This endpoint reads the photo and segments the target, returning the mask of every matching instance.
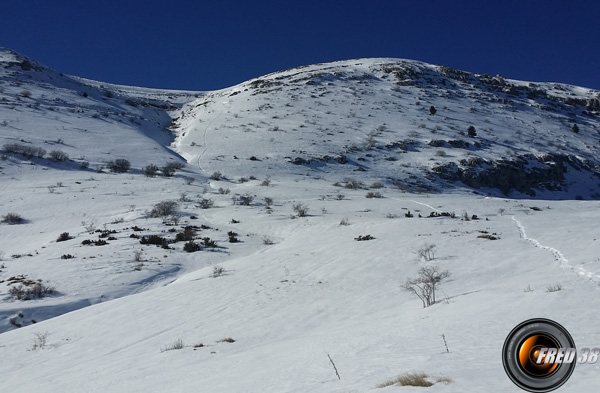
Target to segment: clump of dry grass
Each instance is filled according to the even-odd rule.
[[[440,377],[433,379],[430,376],[423,372],[412,372],[408,373],[405,373],[394,378],[389,379],[377,385],[376,388],[382,388],[394,385],[405,386],[430,387],[436,383],[443,383],[448,384],[452,382],[452,379],[448,377]]]

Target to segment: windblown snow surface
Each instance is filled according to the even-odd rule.
[[[403,59],[364,59],[306,66],[269,75],[214,92],[167,91],[111,85],[60,74],[5,48],[0,53],[0,143],[4,146],[0,163],[0,215],[19,214],[25,221],[19,224],[0,223],[0,392],[423,392],[518,392],[502,367],[501,350],[508,333],[520,322],[535,317],[555,319],[571,333],[578,347],[600,347],[600,267],[598,181],[598,91],[555,83],[530,83],[468,73]],[[436,303],[428,307],[400,286],[423,266],[436,266],[452,275],[439,286]],[[594,391],[600,388],[599,365],[579,365],[560,392]],[[425,372],[434,384],[429,388],[380,384],[406,372]],[[492,172],[503,165],[539,174],[513,180],[521,186],[498,189],[490,179],[514,172]],[[42,298],[17,300],[14,288],[31,289],[36,283],[55,290]],[[184,164],[173,176],[146,177],[143,169],[153,164],[161,168],[170,163]],[[14,144],[47,150],[41,159],[5,151]],[[168,200],[177,202],[176,214],[151,218],[155,205]],[[132,163],[128,173],[112,173],[108,164],[122,158]],[[168,242],[164,247],[140,244],[151,235],[163,236]],[[418,250],[435,244],[433,258],[424,261]],[[68,154],[66,162],[48,159],[52,150]],[[190,240],[174,241],[187,225]],[[199,245],[199,251],[185,252],[185,243]],[[86,241],[106,240],[106,245],[81,244]],[[476,137],[468,136],[469,125],[476,129]],[[354,240],[370,234],[371,241]],[[69,240],[57,241],[64,232]]]

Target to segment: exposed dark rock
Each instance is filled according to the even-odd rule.
[[[527,153],[509,160],[498,160],[489,162],[478,157],[460,160],[459,165],[452,161],[431,169],[442,179],[455,182],[460,181],[466,185],[475,188],[487,187],[498,189],[507,194],[512,190],[534,196],[536,189],[540,190],[559,191],[565,188],[565,174],[567,170],[567,165],[577,170],[588,171],[598,175],[598,171],[592,166],[571,155],[549,154],[539,157]]]

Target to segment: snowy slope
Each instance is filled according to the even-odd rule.
[[[406,189],[439,191],[468,185],[484,193],[541,196],[556,198],[598,198],[598,149],[600,92],[561,84],[536,84],[468,73],[413,61],[392,59],[361,59],[301,67],[264,76],[227,89],[207,94],[187,105],[174,123],[179,133],[174,146],[189,162],[196,163],[207,172],[226,166],[234,171],[233,176],[242,176],[252,172],[266,175],[270,172],[300,173],[309,167],[317,173],[344,176],[359,171],[361,176],[402,186]],[[475,128],[476,137],[469,137],[468,128]],[[294,169],[290,162],[301,166]],[[571,131],[576,124],[578,133]]]
[[[598,91],[556,84],[538,84],[534,94],[528,83],[474,75],[407,60],[365,59],[309,66],[280,72],[215,92],[173,92],[110,85],[62,75],[6,49],[1,54],[0,141],[61,150],[71,157],[66,163],[5,153],[0,165],[0,215],[16,212],[27,221],[18,225],[0,224],[0,391],[91,392],[414,392],[424,388],[376,385],[405,372],[421,371],[453,381],[435,383],[428,392],[517,392],[501,365],[501,346],[512,327],[533,316],[555,319],[569,330],[579,347],[600,347],[599,319],[593,312],[599,305],[600,262],[595,228],[600,212],[594,199],[598,128],[595,102]],[[471,188],[442,175],[440,166],[468,168],[468,161],[483,162],[475,171],[502,167],[498,162],[553,154],[559,145],[564,156],[565,178],[551,191],[539,181],[526,199],[509,199],[490,187]],[[441,286],[436,305],[423,309],[419,299],[399,287],[421,267],[435,265],[452,273]],[[579,365],[561,393],[597,389],[600,385],[597,366]],[[24,301],[13,298],[9,290],[26,280],[39,280],[57,290],[48,297]],[[172,177],[145,177],[142,167],[184,161],[188,164]],[[178,217],[151,218],[148,212],[160,201],[178,201]],[[175,236],[190,224],[197,228],[194,242],[202,249],[188,254]],[[132,169],[126,174],[110,173],[105,164],[119,157],[131,161]],[[166,248],[140,244],[141,236],[160,235],[172,241]],[[435,244],[435,257],[427,262],[417,255],[425,244]],[[100,240],[103,231],[112,238],[103,246],[83,245],[84,240]],[[427,217],[433,212],[454,212],[456,217]],[[465,136],[469,124],[477,129],[476,139]],[[297,217],[298,204],[308,207],[307,216]],[[469,147],[451,147],[454,140],[469,142]],[[501,90],[482,88],[504,80]],[[216,241],[216,247],[202,246],[206,237]],[[56,242],[63,231],[73,239]],[[367,242],[354,240],[361,235],[375,237]],[[440,146],[430,146],[431,140],[447,141]],[[337,364],[339,380],[327,355]],[[509,189],[512,198],[526,194]],[[536,158],[527,165],[542,167]],[[231,231],[239,241],[230,244]]]

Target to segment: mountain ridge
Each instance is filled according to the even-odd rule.
[[[599,175],[600,91],[556,83],[533,83],[462,71],[412,60],[385,58],[364,58],[301,66],[275,72],[215,91],[196,92],[126,87],[63,75],[11,50],[4,49],[1,59],[5,68],[4,80],[55,87],[83,96],[72,109],[91,112],[91,117],[122,121],[123,115],[163,146],[167,146],[193,164],[198,164],[202,156],[209,173],[229,160],[254,158],[246,167],[265,175],[274,165],[291,173],[298,171],[287,164],[294,164],[334,176],[349,172],[371,172],[354,174],[419,192],[443,192],[456,188],[498,196],[600,199]],[[265,145],[260,151],[246,152],[248,141],[257,146]],[[234,162],[230,176],[245,176]],[[206,145],[207,135],[212,144],[210,150]],[[470,126],[476,135],[467,135]],[[23,89],[12,94],[25,94]]]

